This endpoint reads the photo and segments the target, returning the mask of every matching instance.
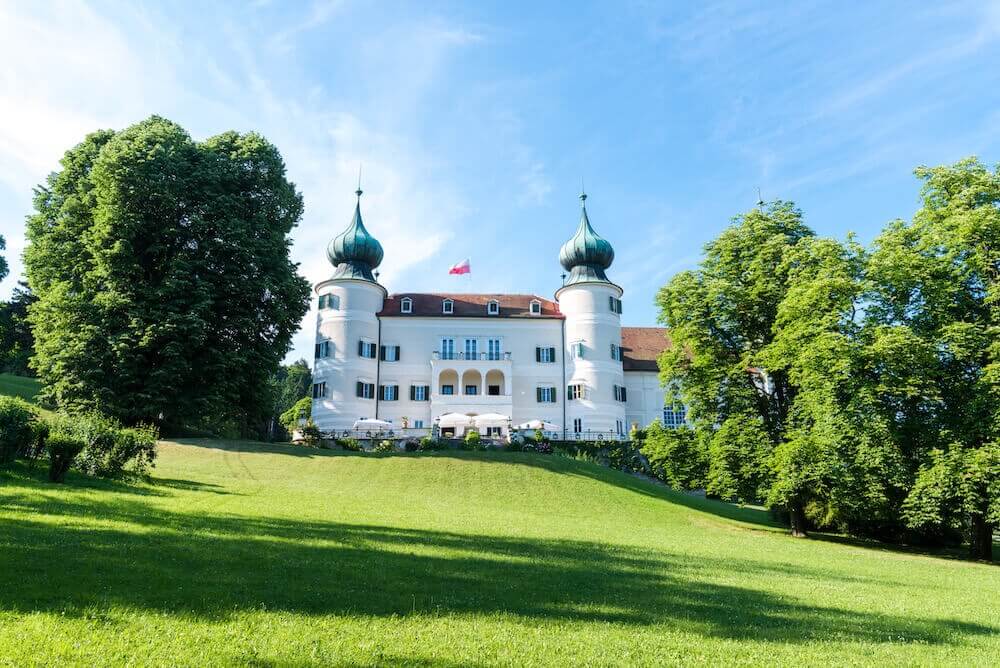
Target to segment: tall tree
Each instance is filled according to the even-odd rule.
[[[657,294],[661,321],[670,328],[675,346],[660,358],[662,381],[679,386],[700,441],[709,445],[708,492],[753,502],[765,498],[773,482],[772,459],[776,447],[784,441],[795,390],[784,368],[766,369],[762,355],[774,339],[778,307],[788,292],[792,263],[788,260],[799,244],[815,235],[803,222],[801,213],[792,203],[779,201],[739,216],[719,237],[706,246],[704,259],[696,270],[680,273]],[[788,498],[794,533],[805,534],[804,502],[794,495]]]
[[[46,398],[67,409],[98,409],[131,422],[147,420],[167,425],[225,425],[243,432],[262,430],[273,409],[266,387],[308,307],[308,285],[289,258],[289,234],[302,215],[302,198],[285,176],[285,168],[278,150],[257,134],[226,133],[199,143],[173,122],[155,116],[119,132],[99,131],[65,154],[61,169],[35,190],[35,213],[29,220],[25,263],[28,282],[39,301],[29,310],[36,337],[36,354],[31,363],[42,379]]]
[[[25,376],[33,375],[29,365],[34,346],[34,335],[28,317],[28,311],[31,304],[35,302],[36,298],[25,283],[19,281],[10,300],[0,305],[0,355],[4,372]]]
[[[973,157],[953,165],[915,170],[922,181],[922,206],[910,223],[894,222],[877,238],[869,266],[872,297],[868,315],[880,338],[910,351],[905,358],[901,354],[886,372],[886,394],[904,452],[917,466],[916,481],[903,507],[909,525],[929,531],[959,525],[967,530],[973,557],[991,560],[993,531],[1000,522],[1000,169],[991,170]],[[899,364],[900,359],[915,360],[913,365]]]

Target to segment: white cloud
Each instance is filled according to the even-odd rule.
[[[82,2],[63,2],[56,8],[0,4],[0,65],[0,184],[16,194],[12,201],[0,202],[12,273],[3,286],[9,290],[21,270],[22,220],[30,205],[30,188],[57,167],[62,153],[96,128],[121,128],[155,112],[172,118],[191,130],[196,139],[232,128],[258,131],[274,143],[284,155],[289,175],[304,194],[306,213],[294,235],[293,257],[311,283],[322,279],[332,271],[323,252],[328,241],[348,224],[354,205],[353,193],[358,165],[363,163],[366,195],[361,205],[366,224],[387,250],[381,280],[390,286],[405,272],[438,251],[453,234],[468,209],[457,190],[435,176],[435,157],[396,128],[374,119],[325,94],[319,84],[308,87],[306,96],[282,89],[286,82],[270,79],[258,58],[281,58],[252,48],[256,37],[230,25],[223,31],[229,42],[217,46],[186,43],[182,54],[178,48],[180,27],[139,12],[113,18],[100,16]],[[403,33],[416,36],[414,41],[396,45],[395,67],[386,72],[384,85],[375,80],[372,87],[382,98],[365,100],[367,106],[386,108],[393,116],[420,99],[446,62],[450,48],[476,43],[480,36],[437,20]],[[337,3],[316,3],[307,19],[288,28],[294,32],[318,26],[337,10]],[[306,316],[290,357],[307,356],[312,345],[314,313]],[[396,89],[408,65],[417,65],[417,76]],[[237,55],[236,61],[217,58],[212,47]]]

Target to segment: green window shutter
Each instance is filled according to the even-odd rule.
[[[358,381],[356,385],[356,396],[359,397],[363,397],[363,383],[359,381]]]
[[[551,391],[551,402],[554,403],[556,402],[556,394],[557,388],[552,386]]]
[[[410,399],[411,401],[415,400],[416,392],[416,386],[411,385],[410,388]]]
[[[541,402],[542,400],[542,388],[536,388],[536,402]]]
[[[398,361],[400,360],[401,352],[401,348],[398,344],[396,347],[395,345],[395,360]]]
[[[541,362],[541,348],[537,346],[535,350],[536,354],[536,362]]]
[[[428,385],[429,386],[424,386],[424,396],[425,400],[429,400],[430,394],[430,386]]]
[[[362,357],[364,357],[365,353],[364,348],[364,342],[360,340],[359,339],[358,346],[358,355]]]

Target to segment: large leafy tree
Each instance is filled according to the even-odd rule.
[[[868,268],[872,296],[868,316],[877,333],[876,343],[893,354],[881,372],[883,393],[901,448],[917,470],[915,483],[904,505],[904,517],[912,527],[931,531],[959,525],[968,531],[973,557],[991,559],[993,530],[1000,522],[1000,169],[991,170],[974,158],[949,166],[917,169],[917,176],[923,180],[922,206],[910,223],[894,222],[876,240]]]
[[[0,305],[0,358],[2,358],[2,367],[5,372],[25,376],[32,375],[29,362],[34,346],[34,337],[28,317],[29,306],[37,300],[25,283],[19,282],[10,300]]]
[[[779,201],[739,216],[718,238],[706,246],[705,257],[697,269],[680,273],[659,291],[657,298],[661,320],[669,327],[675,346],[660,359],[662,382],[679,386],[700,442],[707,445],[709,455],[708,492],[753,502],[765,498],[774,482],[772,460],[776,447],[784,441],[796,390],[784,368],[767,369],[762,356],[774,340],[778,307],[788,292],[796,247],[815,235],[804,223],[801,212],[790,203]],[[788,496],[794,532],[804,533],[804,500],[795,495]]]
[[[119,132],[93,132],[63,157],[61,170],[36,189],[35,214],[29,218],[25,263],[28,282],[38,299],[29,312],[37,343],[32,364],[43,381],[45,398],[69,409],[98,409],[131,422],[143,420],[169,425],[194,424],[258,431],[264,428],[274,406],[266,389],[308,305],[308,285],[289,258],[289,234],[303,213],[301,196],[287,179],[279,151],[258,134],[227,133],[196,143],[179,125],[155,116]]]

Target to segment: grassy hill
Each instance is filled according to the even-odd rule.
[[[21,464],[0,472],[0,665],[63,664],[209,665],[398,664],[422,665],[739,664],[988,664],[1000,656],[1000,573],[997,567],[852,543],[832,537],[793,540],[759,511],[688,497],[613,471],[560,457],[517,453],[442,453],[382,456],[338,453],[236,441],[190,440],[164,443],[152,484],[126,484],[71,475],[65,487],[44,482],[44,473]],[[0,392],[33,398],[35,381],[0,375]]]
[[[528,454],[453,453],[371,456],[234,442],[194,440],[163,445],[154,485],[131,485],[72,476],[66,487],[53,486],[22,465],[0,474],[0,663],[24,664],[346,664],[479,665],[679,664],[697,661],[721,664],[987,664],[1000,654],[1000,568],[821,540],[796,540],[768,524],[766,514],[676,494],[619,473],[572,460]]]

